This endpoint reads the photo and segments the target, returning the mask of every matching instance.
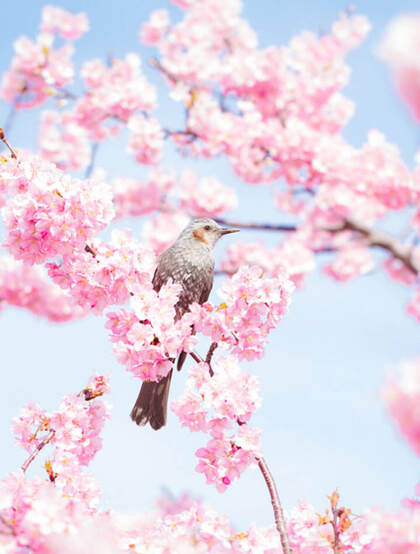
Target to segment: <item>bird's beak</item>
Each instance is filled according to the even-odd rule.
[[[240,231],[240,229],[234,228],[221,228],[221,236],[226,235],[231,233],[235,233]]]

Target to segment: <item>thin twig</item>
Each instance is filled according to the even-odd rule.
[[[5,134],[2,128],[0,126],[0,140],[6,145],[10,152],[12,157],[16,159],[17,157],[15,152],[9,144],[5,136]]]
[[[8,533],[7,534],[11,535],[16,536],[16,531],[12,524],[10,523],[0,514],[0,522],[8,529]]]
[[[245,229],[251,229],[260,230],[267,231],[265,230],[274,231],[296,231],[298,226],[291,224],[278,224],[260,223],[240,222],[227,220],[218,218],[214,220],[219,224],[230,227]]]
[[[205,362],[210,366],[211,360],[214,353],[218,346],[218,343],[216,342],[212,342],[208,351]]]
[[[276,527],[279,533],[283,554],[291,554],[291,549],[286,527],[284,516],[275,482],[264,458],[256,458],[259,468],[267,485],[269,492],[271,501],[273,508]]]
[[[25,473],[29,466],[36,457],[40,452],[53,438],[55,434],[55,430],[51,429],[48,434],[37,446],[30,456],[29,456],[21,467],[22,471]]]
[[[165,68],[163,66],[160,61],[156,58],[152,58],[150,61],[150,64],[157,69],[169,79],[172,83],[176,84],[179,80],[179,79]]]

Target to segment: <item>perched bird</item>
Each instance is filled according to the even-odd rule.
[[[238,229],[220,227],[214,220],[207,218],[193,219],[181,233],[175,243],[159,255],[156,269],[152,281],[154,290],[159,291],[169,278],[183,286],[175,309],[176,313],[175,320],[179,319],[189,310],[189,306],[195,302],[202,304],[207,301],[213,284],[214,272],[214,261],[212,250],[219,238],[224,235],[239,231]],[[158,382],[144,381],[137,399],[130,415],[137,425],[144,425],[149,422],[152,428],[157,430],[166,424],[168,396],[172,373],[172,368],[168,375]],[[186,352],[181,352],[178,358],[177,369],[180,370],[186,358]]]

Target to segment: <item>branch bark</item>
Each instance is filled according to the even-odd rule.
[[[268,488],[274,513],[276,527],[279,533],[283,554],[291,554],[291,549],[286,527],[284,516],[275,482],[264,458],[256,458],[258,465]]]
[[[350,218],[346,218],[342,223],[335,227],[325,229],[332,232],[338,232],[348,230],[356,232],[364,237],[364,242],[367,246],[380,248],[389,252],[397,259],[401,261],[410,271],[416,275],[420,274],[420,268],[413,258],[411,247],[402,243],[387,233],[374,229]]]
[[[31,454],[26,460],[21,467],[22,471],[25,473],[29,466],[41,451],[53,438],[55,434],[55,430],[51,429],[46,437],[39,443],[35,449]]]
[[[320,229],[334,233],[345,231],[352,231],[359,234],[363,237],[365,245],[369,247],[376,247],[387,251],[404,264],[407,269],[416,275],[420,275],[420,264],[414,260],[411,247],[402,243],[397,239],[386,233],[372,228],[350,218],[346,218],[342,222],[335,226]],[[280,231],[289,232],[297,230],[297,226],[292,224],[280,224],[258,223],[232,221],[223,219],[215,219],[218,224],[245,229],[251,229],[267,231]],[[315,251],[315,253],[336,251],[334,248],[326,248],[321,250]]]

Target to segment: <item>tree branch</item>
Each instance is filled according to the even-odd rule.
[[[369,247],[376,247],[387,251],[404,264],[408,270],[416,275],[420,275],[420,267],[413,257],[411,247],[402,243],[397,239],[386,233],[372,228],[350,218],[346,218],[342,222],[335,226],[323,228],[322,230],[334,233],[340,232],[348,230],[358,233],[364,237],[364,244]],[[297,230],[297,226],[292,224],[276,224],[262,223],[240,222],[222,219],[214,219],[218,224],[245,229],[251,229],[267,231],[283,231],[288,232]],[[320,250],[316,250],[315,253],[336,251],[338,249],[326,247]]]
[[[335,227],[325,229],[331,232],[338,232],[348,230],[356,232],[360,234],[365,238],[364,243],[368,246],[380,248],[389,252],[397,259],[401,261],[410,271],[416,275],[420,274],[420,267],[418,266],[413,258],[411,247],[402,243],[398,240],[386,233],[369,227],[350,218],[346,218],[343,222]]]
[[[264,458],[256,458],[259,468],[262,474],[268,488],[274,513],[276,527],[279,533],[282,547],[283,554],[291,554],[291,550],[285,522],[284,516],[275,482]]]
[[[14,158],[16,159],[17,157],[15,152],[9,144],[5,136],[5,134],[2,128],[0,126],[0,139],[6,146],[9,150],[11,154],[12,158]]]
[[[26,460],[21,467],[22,471],[25,473],[29,466],[40,452],[53,438],[55,434],[55,430],[51,429],[46,437],[44,437],[32,453]]]
[[[214,220],[219,224],[230,227],[245,229],[251,229],[267,231],[296,231],[298,226],[291,224],[278,224],[260,223],[240,222],[228,220],[218,218]]]

